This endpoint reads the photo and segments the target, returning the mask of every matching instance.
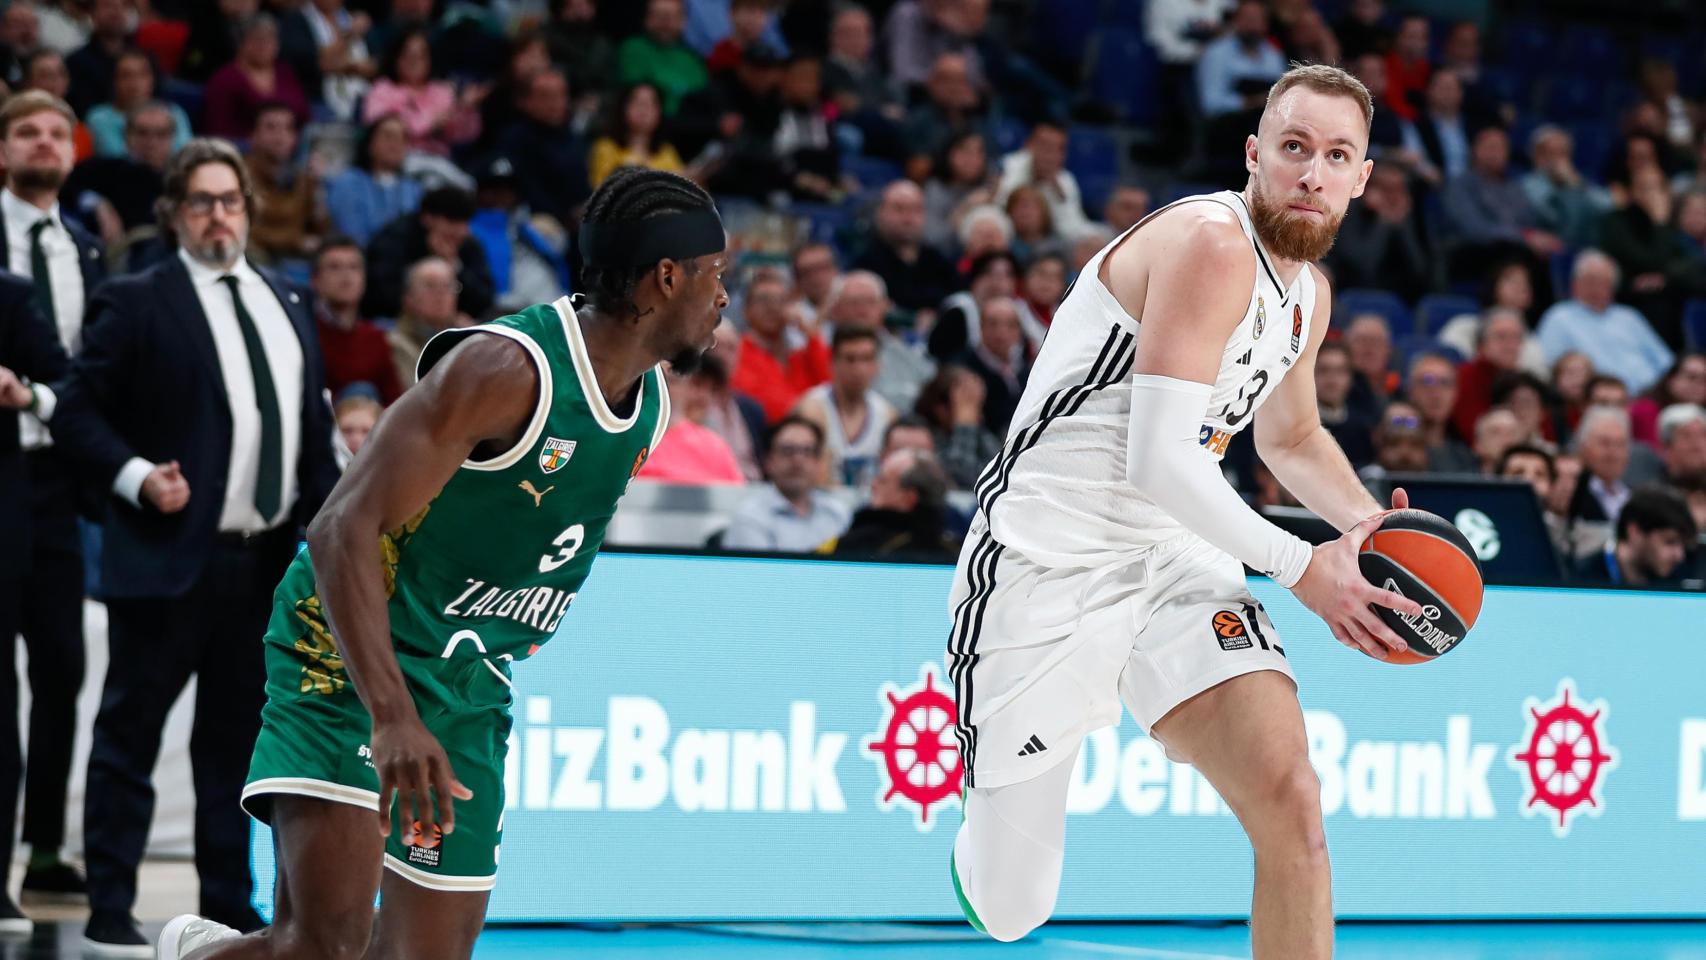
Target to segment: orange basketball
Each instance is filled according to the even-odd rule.
[[[1483,577],[1475,552],[1461,532],[1444,518],[1422,510],[1410,509],[1392,512],[1363,544],[1358,562],[1363,575],[1375,586],[1394,591],[1423,605],[1422,616],[1414,618],[1378,605],[1373,607],[1378,616],[1408,644],[1409,650],[1391,654],[1388,663],[1413,664],[1432,660],[1456,648],[1479,616],[1483,600]]]

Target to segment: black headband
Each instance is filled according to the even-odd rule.
[[[579,230],[579,247],[583,263],[605,267],[637,267],[653,264],[662,259],[680,261],[721,252],[726,248],[726,237],[720,217],[713,208],[664,215],[636,221],[605,223],[583,223]]]

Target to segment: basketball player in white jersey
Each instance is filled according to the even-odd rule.
[[[964,817],[950,867],[961,904],[972,923],[1002,941],[1020,938],[1050,917],[1061,875],[1066,798],[1076,755],[1086,732],[1118,722],[1121,701],[1174,760],[1192,763],[1228,803],[1255,847],[1252,934],[1256,960],[1311,960],[1331,956],[1333,934],[1330,878],[1319,801],[1295,685],[1272,621],[1246,588],[1245,563],[1290,589],[1345,643],[1382,660],[1402,643],[1371,611],[1371,603],[1419,616],[1417,603],[1365,583],[1355,562],[1358,548],[1384,515],[1318,418],[1312,370],[1330,315],[1327,283],[1313,263],[1327,252],[1351,199],[1361,194],[1372,165],[1365,157],[1373,106],[1363,84],[1335,67],[1309,66],[1292,69],[1273,86],[1256,135],[1246,141],[1246,188],[1178,201],[1133,227],[1089,261],[1056,313],[1003,448],[977,486],[978,510],[961,555],[949,606],[955,617],[947,658],[958,695],[957,731],[965,767]],[[1258,453],[1283,485],[1345,535],[1315,548],[1264,520],[1235,493],[1218,467],[1229,437],[1254,422]],[[1133,877],[1133,907],[1141,903],[1143,875],[1161,879],[1176,864],[1154,864]]]

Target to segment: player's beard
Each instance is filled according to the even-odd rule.
[[[57,192],[63,185],[67,177],[67,173],[58,167],[42,166],[21,166],[11,172],[11,179],[21,193]]]
[[[671,370],[680,375],[690,375],[698,371],[702,365],[705,349],[699,346],[690,346],[682,349],[668,358],[668,362]]]
[[[1335,215],[1314,200],[1300,197],[1277,204],[1270,201],[1260,186],[1260,180],[1253,180],[1251,187],[1251,209],[1253,226],[1264,247],[1274,256],[1284,260],[1315,262],[1325,257],[1334,244],[1344,214]],[[1305,203],[1321,211],[1327,218],[1318,224],[1291,212],[1285,206],[1290,203]]]

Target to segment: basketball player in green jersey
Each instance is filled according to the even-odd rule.
[[[156,956],[208,960],[405,958],[467,958],[481,929],[498,861],[512,665],[550,638],[589,571],[617,502],[666,429],[669,408],[660,361],[690,370],[709,346],[727,298],[722,282],[725,234],[709,195],[676,175],[624,167],[590,198],[580,235],[586,303],[577,310],[568,298],[480,326],[447,331],[430,340],[419,363],[420,381],[387,413],[308,531],[308,545],[280,583],[266,640],[268,700],[242,803],[251,814],[272,825],[278,850],[274,925],[248,937],[198,917],[179,917],[166,925]]]

